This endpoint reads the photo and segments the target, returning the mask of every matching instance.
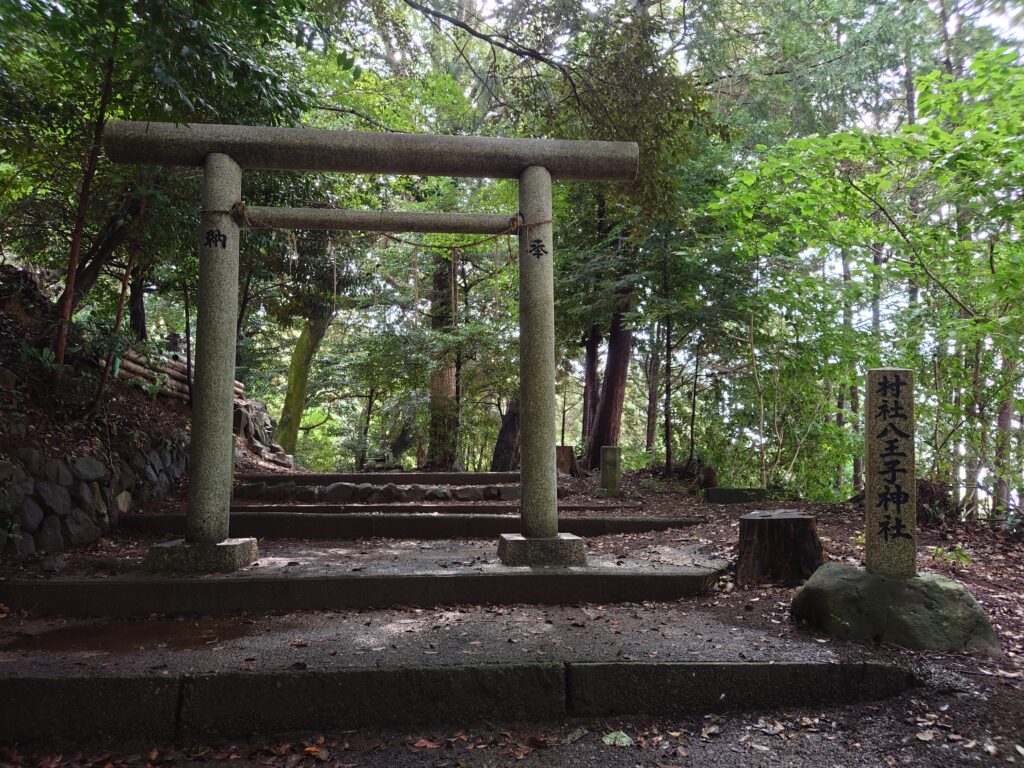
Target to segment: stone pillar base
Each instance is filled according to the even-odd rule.
[[[507,566],[583,566],[587,564],[585,544],[583,539],[571,534],[561,533],[553,538],[527,538],[520,534],[502,534],[499,539],[498,554],[503,564]]]
[[[622,492],[620,489],[598,488],[596,492],[596,497],[601,499],[618,498],[622,496]]]
[[[236,571],[254,562],[258,556],[257,542],[255,538],[234,538],[215,543],[191,543],[181,539],[151,547],[146,563],[147,569],[154,572],[171,573],[227,573]]]

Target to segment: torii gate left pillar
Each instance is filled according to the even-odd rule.
[[[153,546],[146,565],[154,571],[231,572],[252,563],[258,555],[256,538],[229,538],[229,528],[234,448],[233,421],[233,389],[236,347],[235,326],[237,322],[240,228],[231,214],[233,206],[241,199],[241,168],[229,155],[211,152],[204,160],[201,225],[199,232],[199,283],[195,373],[185,540]]]
[[[233,210],[241,201],[241,169],[254,169],[512,178],[519,179],[520,352],[521,462],[521,534],[501,536],[499,554],[506,565],[585,565],[586,557],[582,539],[557,532],[556,416],[551,179],[631,181],[638,170],[639,150],[635,143],[534,140],[452,136],[425,136],[242,126],[112,122],[104,130],[104,145],[114,162],[204,167],[202,224],[199,237],[200,288],[189,494],[185,539],[151,549],[149,563],[152,569],[197,572],[233,571],[256,558],[255,539],[228,539],[233,458],[232,409],[240,227]],[[509,217],[441,215],[433,222],[430,214],[247,208],[257,225],[314,229],[507,233]]]

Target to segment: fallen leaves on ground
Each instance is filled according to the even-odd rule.
[[[623,731],[619,730],[610,732],[602,736],[602,740],[606,745],[620,747],[629,747],[633,745],[633,739]]]

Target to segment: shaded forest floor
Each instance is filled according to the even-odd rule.
[[[397,609],[434,630],[456,615],[467,625],[485,613],[499,612],[527,635],[533,622],[574,619],[585,634],[597,615],[616,611],[619,633],[641,637],[682,611],[735,630],[738,641],[731,650],[727,633],[723,650],[744,656],[751,631],[762,634],[767,644],[817,642],[841,658],[883,658],[897,660],[915,668],[928,685],[888,701],[832,708],[661,719],[574,721],[552,726],[515,724],[452,725],[449,729],[388,730],[298,735],[294,738],[87,750],[81,753],[0,751],[0,763],[15,765],[197,765],[202,763],[303,768],[311,766],[431,766],[455,768],[504,765],[659,766],[838,765],[847,766],[1024,764],[1024,573],[1024,545],[1019,538],[980,525],[946,524],[920,530],[918,567],[965,582],[988,611],[1004,649],[1001,657],[913,652],[893,647],[872,648],[836,641],[793,624],[787,613],[794,589],[782,587],[736,588],[729,571],[707,597],[677,603],[553,608],[454,606],[438,609]],[[833,559],[860,565],[863,557],[861,511],[851,505],[767,502],[716,506],[639,475],[624,478],[626,497],[643,505],[625,514],[658,516],[703,515],[705,524],[662,532],[589,538],[590,555],[606,562],[653,561],[686,550],[705,560],[734,562],[739,516],[752,509],[799,508],[814,512],[828,554]],[[85,551],[64,556],[68,566],[59,575],[93,578],[140,569],[149,545],[164,538],[115,532]],[[261,541],[261,559],[279,559],[298,549],[350,551],[364,559],[403,547],[479,547],[481,558],[496,558],[493,542],[404,542],[376,539],[359,541]],[[38,557],[4,565],[0,576],[49,578]],[[329,614],[296,614],[295,621],[371,621],[382,612],[352,611]],[[593,477],[568,481],[571,502],[590,498],[597,481]],[[0,631],[7,639],[34,621],[8,614]],[[630,747],[607,745],[603,737],[620,730],[630,738]],[[167,502],[150,513],[178,509],[180,502]]]

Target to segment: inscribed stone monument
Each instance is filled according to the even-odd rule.
[[[881,367],[867,372],[865,444],[866,452],[865,513],[866,565],[868,571],[877,575],[910,577],[916,575],[916,495],[914,427],[913,370]]]

